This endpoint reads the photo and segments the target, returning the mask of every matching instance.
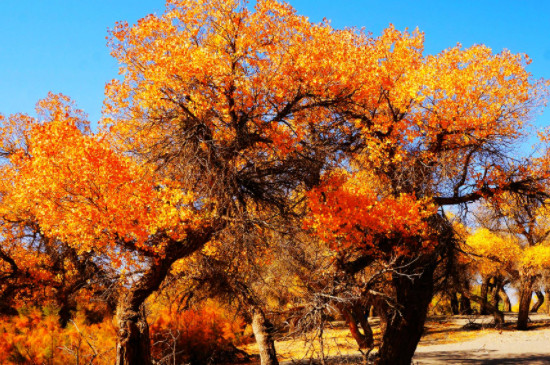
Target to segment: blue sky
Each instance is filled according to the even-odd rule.
[[[46,96],[48,91],[61,92],[70,96],[88,113],[93,123],[100,118],[104,86],[107,81],[117,76],[117,65],[106,46],[107,30],[118,20],[126,20],[131,23],[150,13],[162,13],[165,3],[160,0],[99,0],[89,1],[67,0],[5,0],[0,5],[0,112],[6,114],[22,111],[32,113],[37,100]],[[527,53],[533,61],[529,68],[535,78],[550,78],[550,2],[533,0],[500,0],[408,1],[387,0],[381,1],[359,0],[289,0],[291,4],[302,14],[317,22],[325,17],[331,20],[334,27],[363,27],[377,36],[391,22],[399,29],[416,27],[425,32],[425,53],[436,53],[459,42],[466,46],[474,44],[485,44],[497,52],[505,48],[517,53]],[[538,126],[550,126],[550,112],[546,111],[536,122]]]

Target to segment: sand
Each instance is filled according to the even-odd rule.
[[[412,363],[418,365],[449,364],[467,364],[471,365],[490,364],[550,364],[550,316],[543,314],[530,314],[531,322],[527,331],[518,331],[513,328],[517,318],[517,313],[506,313],[505,320],[507,324],[503,329],[486,328],[475,330],[465,330],[463,325],[474,323],[486,327],[493,321],[491,316],[451,316],[430,317],[426,324],[426,331],[419,344]],[[349,342],[349,346],[340,348],[337,357],[333,354],[328,356],[326,363],[332,365],[357,365],[362,363],[361,357],[357,351],[353,340],[347,332],[346,327],[342,324],[338,337],[346,337]],[[307,358],[287,355],[282,358],[281,365],[312,364],[320,364],[319,360],[312,362]],[[299,341],[289,342],[295,350],[306,345]],[[283,350],[283,343],[278,343],[278,350]],[[377,323],[372,323],[376,329]]]
[[[493,331],[465,341],[432,345],[421,342],[415,354],[414,363],[419,365],[438,364],[550,364],[550,327],[542,328],[538,327],[527,331],[515,331],[511,330]],[[533,321],[532,328],[537,321],[544,321],[547,317],[543,315],[530,315]],[[506,318],[506,322],[513,322],[516,318],[512,315]]]

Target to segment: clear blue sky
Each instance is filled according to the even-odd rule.
[[[70,96],[88,113],[93,123],[100,118],[104,86],[107,81],[117,76],[117,65],[106,46],[107,30],[118,20],[126,20],[131,23],[150,13],[162,13],[165,2],[158,0],[3,0],[0,9],[0,112],[6,114],[20,111],[32,113],[37,100],[46,96],[48,91],[61,92]],[[536,78],[550,78],[550,2],[538,0],[481,0],[430,1],[390,0],[379,1],[365,0],[289,0],[291,4],[301,13],[316,22],[325,17],[331,20],[334,27],[363,27],[377,36],[391,22],[399,29],[419,27],[426,35],[425,53],[436,53],[459,42],[466,46],[474,44],[486,44],[496,52],[506,48],[514,52],[526,53],[534,60],[529,69]],[[550,112],[547,112],[536,120],[539,126],[550,126]]]

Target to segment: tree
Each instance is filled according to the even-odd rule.
[[[524,197],[503,195],[502,199],[487,207],[485,217],[478,216],[478,221],[493,232],[498,232],[509,240],[514,240],[516,247],[517,257],[511,264],[507,264],[505,269],[518,284],[519,298],[519,306],[517,328],[526,330],[532,295],[536,282],[542,280],[544,274],[548,269],[548,237],[549,233],[546,202],[542,202]],[[495,256],[494,253],[501,251],[500,244],[495,244],[493,248],[485,251],[483,255],[491,255],[495,258],[501,259],[507,255],[501,255]],[[541,292],[537,290],[538,303],[542,304],[544,297]],[[491,245],[491,238],[484,245]],[[533,308],[538,309],[536,304]]]
[[[111,33],[112,54],[120,62],[122,78],[108,84],[101,132],[91,134],[84,115],[64,96],[52,96],[39,103],[39,118],[18,117],[8,122],[2,138],[7,146],[18,138],[13,126],[21,126],[26,148],[16,148],[4,169],[11,182],[2,203],[28,213],[47,237],[74,249],[79,256],[90,254],[95,265],[114,272],[117,279],[118,364],[150,364],[150,346],[143,304],[161,285],[175,263],[194,254],[235,227],[246,228],[256,223],[258,211],[274,212],[266,221],[294,215],[298,197],[307,195],[312,215],[306,226],[336,252],[348,251],[338,269],[351,278],[375,263],[388,270],[387,289],[379,308],[389,316],[380,352],[380,363],[409,364],[421,334],[439,261],[458,245],[452,226],[441,210],[443,206],[462,205],[508,192],[539,198],[546,172],[545,160],[518,162],[509,158],[512,144],[525,135],[524,122],[541,96],[540,85],[533,83],[525,69],[527,57],[506,52],[495,55],[486,47],[452,48],[436,56],[422,56],[423,35],[387,29],[378,39],[352,29],[335,31],[328,23],[312,24],[287,5],[271,0],[258,1],[252,11],[243,0],[170,0],[163,15],[150,15],[133,26],[120,22]]]
[[[59,310],[59,320],[62,327],[66,326],[76,308],[76,299],[82,289],[96,291],[103,287],[110,286],[109,278],[110,272],[103,269],[93,259],[93,254],[86,252],[79,255],[75,248],[47,234],[36,217],[37,209],[32,207],[33,203],[26,201],[26,191],[19,190],[22,179],[29,179],[23,162],[37,151],[30,139],[37,120],[21,115],[15,115],[3,120],[0,147],[1,154],[6,160],[2,167],[2,178],[0,182],[0,188],[2,199],[0,203],[0,219],[2,230],[2,241],[0,245],[0,257],[2,261],[2,275],[0,279],[2,302],[2,311],[14,314],[15,306],[19,307],[24,304],[42,305],[49,302],[55,304]],[[58,96],[57,102],[61,102],[64,97]],[[52,94],[50,102],[56,98]]]
[[[147,167],[138,165],[129,158],[116,153],[108,144],[105,137],[91,134],[82,113],[74,108],[70,100],[62,95],[51,95],[38,104],[39,114],[42,119],[26,118],[26,128],[23,134],[25,146],[11,154],[9,162],[5,167],[11,177],[10,188],[3,201],[7,215],[23,212],[38,225],[45,237],[68,246],[80,260],[92,256],[94,266],[102,267],[103,272],[117,270],[119,288],[124,288],[132,280],[137,281],[136,287],[144,282],[153,281],[153,285],[160,285],[156,276],[159,271],[136,277],[129,277],[123,274],[151,265],[161,271],[166,263],[159,259],[164,249],[171,249],[164,246],[163,234],[175,241],[182,230],[154,235],[151,230],[164,230],[167,224],[190,222],[189,217],[163,208],[169,208],[166,199],[183,204],[181,196],[174,196],[169,188],[155,189],[150,171]],[[135,299],[131,292],[119,296],[119,307]],[[6,134],[6,139],[13,138],[13,135]],[[139,309],[133,315],[139,318]],[[137,345],[133,348],[138,351],[141,346]],[[145,362],[148,356],[142,353]],[[147,295],[137,290],[139,295]],[[16,216],[12,220],[22,219]]]
[[[355,95],[353,105],[340,113],[354,121],[363,145],[349,154],[350,164],[341,175],[325,173],[322,179],[324,183],[311,195],[312,229],[337,250],[362,250],[362,262],[364,267],[377,260],[394,263],[401,269],[393,274],[389,284],[393,290],[393,303],[388,302],[387,313],[391,319],[383,336],[379,364],[409,364],[423,329],[426,313],[433,291],[433,274],[440,259],[456,246],[456,239],[451,225],[442,214],[442,207],[459,206],[485,199],[497,199],[502,192],[529,196],[541,200],[545,197],[543,182],[549,170],[538,160],[516,161],[511,154],[512,148],[526,133],[525,122],[544,93],[542,84],[533,82],[525,68],[529,61],[524,55],[514,55],[507,51],[494,55],[488,47],[478,46],[463,50],[459,45],[434,56],[422,56],[422,34],[401,33],[389,27],[369,50],[374,60],[364,66],[370,70],[360,82],[370,86],[369,93]]]
[[[503,290],[504,280],[515,281],[518,276],[518,265],[522,257],[522,249],[519,243],[511,236],[503,236],[496,234],[485,228],[481,228],[468,237],[467,243],[473,256],[471,264],[473,269],[479,273],[482,279],[482,285],[480,305],[480,312],[487,311],[487,291],[490,283],[494,288],[492,293],[493,301],[491,308],[495,318],[495,324],[500,325],[504,323],[504,316],[498,309],[498,304],[499,292]]]
[[[147,17],[134,26],[121,23],[112,31],[111,43],[113,54],[121,63],[122,81],[113,81],[108,88],[103,132],[90,134],[84,117],[64,97],[54,97],[40,103],[43,121],[29,119],[28,139],[30,154],[17,153],[9,160],[17,176],[11,196],[12,202],[32,210],[42,230],[50,236],[75,248],[78,254],[92,252],[97,262],[114,266],[119,276],[117,315],[120,328],[117,363],[150,363],[148,331],[141,307],[147,297],[157,290],[175,262],[196,252],[230,224],[245,224],[252,219],[248,210],[276,209],[278,215],[288,214],[293,191],[313,186],[333,150],[332,141],[348,146],[353,137],[332,126],[340,121],[333,108],[348,101],[354,92],[344,80],[352,80],[365,56],[360,47],[366,38],[349,31],[335,31],[327,24],[312,24],[287,5],[271,1],[258,1],[255,12],[248,10],[243,1],[170,1],[164,15]],[[350,58],[357,61],[352,68],[349,62]]]

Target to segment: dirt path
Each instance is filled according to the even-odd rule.
[[[419,365],[430,364],[550,364],[550,329],[540,329],[531,331],[522,332],[516,331],[512,332],[492,333],[467,341],[455,343],[437,345],[419,346],[414,357],[414,363]]]
[[[493,330],[474,338],[458,342],[432,344],[421,341],[414,358],[414,363],[420,365],[445,364],[550,364],[550,327],[536,328],[536,322],[547,321],[548,317],[541,315],[532,315],[531,318],[535,321],[532,325],[533,329],[526,331],[505,330],[501,331]],[[506,320],[511,322],[515,319],[513,315]]]

